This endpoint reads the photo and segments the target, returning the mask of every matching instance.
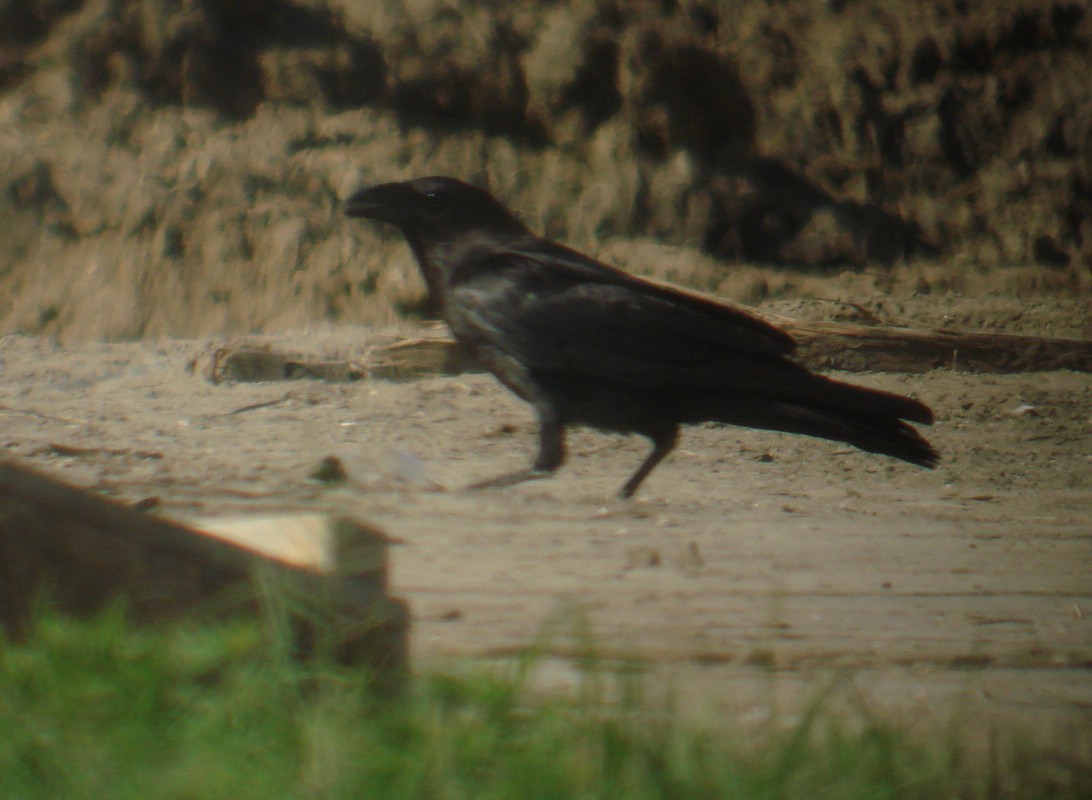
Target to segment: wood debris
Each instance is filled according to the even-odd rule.
[[[302,658],[321,651],[343,662],[372,669],[378,685],[392,690],[401,684],[407,671],[409,614],[404,602],[387,595],[387,536],[362,521],[322,514],[279,515],[212,520],[188,524],[167,520],[99,496],[10,462],[0,462],[0,625],[16,640],[28,634],[37,605],[44,600],[65,614],[90,615],[120,597],[135,623],[152,623],[184,617],[200,619],[236,613],[266,614],[271,597],[286,610],[296,651]]]

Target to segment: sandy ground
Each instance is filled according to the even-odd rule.
[[[616,501],[612,495],[645,453],[645,441],[581,430],[572,435],[570,461],[556,478],[502,490],[461,492],[466,483],[524,465],[533,450],[534,427],[528,410],[485,374],[339,385],[306,381],[212,386],[184,367],[208,342],[176,341],[61,346],[43,339],[10,336],[0,340],[0,437],[8,457],[123,500],[159,497],[163,515],[190,517],[274,509],[331,508],[370,519],[401,541],[393,552],[393,590],[412,604],[414,663],[450,665],[473,659],[505,660],[534,644],[544,653],[543,679],[557,684],[572,680],[571,655],[589,647],[647,672],[646,686],[699,713],[756,722],[791,718],[834,681],[833,703],[893,709],[908,721],[1029,730],[1088,754],[1092,722],[1092,377],[1079,373],[975,375],[939,370],[923,375],[853,375],[853,381],[913,394],[936,408],[938,422],[929,434],[946,459],[932,472],[812,439],[710,426],[688,429],[677,452],[652,475],[634,501]],[[327,330],[272,340],[281,345],[327,355],[358,356],[397,331]],[[318,460],[332,454],[342,458],[353,480],[348,487],[329,489],[306,479]]]

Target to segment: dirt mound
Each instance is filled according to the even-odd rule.
[[[0,210],[0,329],[108,338],[282,328],[319,320],[386,320],[415,307],[421,287],[399,242],[340,219],[337,202],[359,183],[445,172],[490,186],[540,230],[592,250],[604,239],[646,237],[702,249],[714,262],[685,250],[679,257],[718,271],[729,260],[797,268],[890,267],[912,259],[942,258],[956,272],[1039,264],[1038,287],[1085,291],[1092,261],[1092,15],[1080,1],[1021,0],[976,5],[957,2],[720,2],[540,2],[498,11],[493,3],[196,0],[185,4],[123,0],[3,0],[0,4]]]

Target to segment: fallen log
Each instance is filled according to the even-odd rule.
[[[803,321],[753,309],[746,310],[793,335],[799,347],[793,357],[811,369],[828,370],[920,373],[940,368],[977,373],[1006,373],[1062,370],[1092,372],[1092,341],[1011,334],[982,333],[941,329],[933,330],[844,323]],[[413,336],[370,350],[362,361],[308,360],[297,355],[281,353],[267,346],[257,349],[249,345],[226,345],[215,350],[204,373],[209,382],[282,380],[313,378],[332,382],[353,381],[366,377],[390,380],[409,380],[432,375],[451,375],[482,371],[468,354],[440,326],[430,326]]]
[[[270,346],[243,343],[226,345],[213,349],[206,350],[191,360],[187,367],[190,372],[201,372],[210,383],[217,384],[225,382],[261,382],[309,379],[340,383],[357,381],[366,376],[365,370],[355,362],[344,360],[314,360],[300,354],[278,351]]]
[[[812,369],[827,370],[919,373],[941,368],[980,373],[1038,372],[1065,369],[1092,373],[1092,341],[1032,336],[886,327],[839,323],[799,321],[771,314],[753,312],[793,335],[799,346],[793,358]],[[469,364],[457,343],[442,334],[433,333],[431,337],[416,337],[384,352],[388,365],[400,356],[406,359],[406,373],[418,375],[423,353],[427,355],[428,363]]]
[[[770,314],[754,312],[759,316],[787,331],[797,340],[798,348],[794,357],[812,369],[832,369],[848,371],[923,372],[938,368],[984,373],[1040,372],[1065,369],[1092,373],[1092,341],[1021,335],[967,332],[943,329],[929,330],[824,322],[805,322]]]
[[[366,378],[375,378],[398,381],[439,374],[453,375],[476,370],[467,354],[448,339],[437,336],[434,330],[425,330],[423,334],[371,349],[365,358],[359,361],[343,359],[317,359],[298,353],[278,350],[269,344],[233,343],[207,349],[190,360],[187,366],[189,372],[202,374],[208,382],[215,384],[237,382],[269,382],[308,379],[334,383],[354,382]]]
[[[190,525],[152,516],[10,462],[0,462],[0,624],[15,640],[27,636],[37,607],[44,601],[66,614],[89,615],[120,598],[133,621],[146,624],[181,618],[203,619],[238,613],[270,615],[286,620],[297,656],[308,657],[321,652],[347,664],[371,668],[378,685],[392,690],[400,684],[408,668],[408,613],[405,603],[387,595],[387,538],[374,527],[348,518],[314,514],[216,520]]]

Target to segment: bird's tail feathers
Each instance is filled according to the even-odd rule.
[[[924,404],[911,398],[885,391],[842,382],[812,374],[802,389],[799,401],[790,391],[784,395],[784,399],[797,402],[807,408],[828,409],[832,412],[849,415],[863,414],[880,419],[894,418],[925,424],[932,424],[934,419],[932,410]]]
[[[940,459],[939,452],[910,425],[899,419],[889,416],[874,416],[856,412],[847,413],[840,411],[787,405],[780,408],[781,418],[799,427],[799,432],[818,437],[847,443],[864,451],[885,454],[923,467],[934,468]]]
[[[910,425],[891,414],[866,412],[859,410],[809,404],[805,405],[789,401],[767,401],[744,408],[737,404],[730,413],[712,417],[718,421],[753,427],[807,435],[846,443],[865,451],[888,455],[927,468],[934,468],[941,458],[933,446]]]

